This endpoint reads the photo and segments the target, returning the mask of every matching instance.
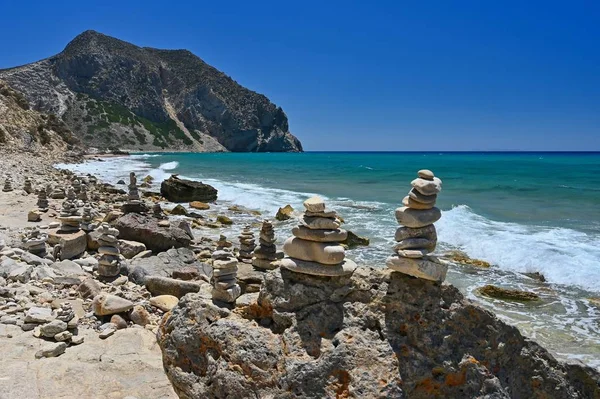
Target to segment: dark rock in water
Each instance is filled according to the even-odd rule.
[[[600,396],[600,374],[591,368],[558,362],[542,347],[521,335],[517,328],[506,325],[492,314],[466,300],[454,286],[414,278],[398,273],[360,267],[350,276],[330,278],[296,274],[282,269],[267,272],[258,300],[249,295],[234,309],[217,306],[206,293],[185,295],[162,321],[158,331],[158,341],[163,353],[163,363],[168,376],[180,398],[263,398],[339,398],[346,397],[369,398],[591,398]]]
[[[189,293],[196,293],[200,291],[202,285],[209,283],[204,282],[200,282],[179,280],[171,278],[158,276],[150,276],[146,278],[145,283],[146,288],[155,296],[162,295],[172,295],[179,298]]]
[[[167,227],[162,227],[157,224],[162,220],[148,216],[135,213],[129,213],[119,218],[113,225],[120,231],[119,238],[122,239],[140,242],[146,245],[147,249],[151,250],[156,253],[165,251],[171,248],[187,247],[191,243],[191,239],[186,231],[172,224]]]
[[[54,114],[89,146],[106,149],[118,148],[151,150],[176,149],[191,151],[214,151],[255,152],[302,151],[302,144],[290,133],[287,116],[284,111],[264,96],[243,87],[187,50],[162,50],[138,46],[92,31],[86,31],[74,38],[59,54],[28,65],[0,70],[0,78],[23,93],[26,107],[28,102],[38,110]]]
[[[292,218],[293,212],[294,210],[292,206],[288,204],[288,205],[279,208],[275,216],[276,220],[283,221],[288,220]]]
[[[494,298],[503,300],[516,301],[535,301],[540,299],[538,295],[532,292],[510,289],[508,289],[491,285],[486,285],[478,289],[478,292],[483,295]]]
[[[525,275],[531,278],[540,282],[546,282],[544,275],[539,272],[531,272],[527,273],[522,273]]]
[[[131,260],[129,264],[129,279],[139,284],[143,284],[148,276],[155,276],[172,277],[175,271],[185,270],[188,274],[191,268],[194,269],[199,276],[210,276],[212,269],[210,265],[203,263],[197,261],[192,250],[188,248],[180,248],[176,249],[169,249],[168,251],[160,253],[156,256]]]
[[[188,215],[188,212],[185,207],[180,204],[176,205],[170,212],[171,215],[177,215],[184,216]]]
[[[347,239],[340,243],[345,245],[350,249],[355,248],[359,246],[368,246],[370,243],[370,239],[366,237],[363,237],[359,236],[351,231],[347,230]]]
[[[121,211],[125,214],[130,213],[147,213],[149,210],[145,203],[141,202],[126,202],[128,203],[124,203],[121,207]]]
[[[217,190],[212,186],[195,181],[183,179],[181,179],[174,175],[173,175],[168,179],[163,181],[161,185],[161,195],[168,200],[172,202],[190,202],[194,201],[209,202],[217,201]]]

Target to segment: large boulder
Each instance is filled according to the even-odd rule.
[[[60,245],[60,260],[71,259],[77,257],[84,253],[87,248],[87,239],[85,231],[81,230],[71,233],[63,233],[56,230],[49,231],[48,243],[52,245]]]
[[[209,202],[213,202],[217,200],[217,190],[212,186],[196,181],[181,179],[175,175],[172,175],[169,179],[165,180],[161,183],[161,195],[168,200],[172,202],[190,202],[194,201]]]
[[[212,268],[210,265],[203,263],[197,261],[195,255],[191,249],[187,248],[178,248],[162,252],[155,256],[144,258],[135,258],[130,261],[128,267],[130,280],[140,284],[144,284],[147,277],[151,276],[172,277],[175,271],[194,269],[201,276],[205,276],[206,281],[212,273]]]
[[[228,397],[237,398],[335,398],[345,397],[378,398],[534,398],[591,398],[600,396],[600,373],[588,367],[558,362],[542,347],[521,335],[517,328],[505,324],[491,313],[471,303],[453,286],[415,278],[387,270],[359,267],[349,276],[326,278],[299,274],[283,269],[267,272],[258,298],[251,297],[239,302],[235,310],[213,303],[209,293],[188,294],[164,317],[158,330],[158,341],[163,353],[163,363],[168,376],[180,398]]]
[[[165,251],[171,248],[187,247],[191,243],[191,239],[188,233],[183,229],[173,224],[162,226],[159,225],[160,220],[150,216],[133,213],[129,213],[119,218],[113,225],[119,230],[119,239],[134,241],[142,243],[150,250],[156,253]]]

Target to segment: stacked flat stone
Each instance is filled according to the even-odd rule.
[[[238,237],[240,242],[239,260],[245,263],[251,263],[252,259],[252,253],[256,247],[254,234],[251,230],[250,226],[246,225],[241,233]]]
[[[93,230],[93,225],[92,227],[93,221],[92,208],[90,204],[89,203],[85,203],[82,209],[82,218],[81,229],[87,232]]]
[[[130,172],[130,182],[128,187],[129,191],[128,196],[129,201],[139,201],[140,199],[139,192],[137,186],[137,178],[134,172]]]
[[[46,256],[46,242],[48,239],[48,235],[42,232],[37,228],[35,228],[28,232],[23,240],[23,244],[26,250],[31,253],[38,256],[42,257]]]
[[[26,177],[24,181],[24,184],[23,189],[27,194],[31,194],[33,191],[32,183],[29,177]]]
[[[75,232],[80,230],[81,217],[76,203],[76,198],[72,187],[69,187],[67,195],[67,199],[63,202],[62,207],[59,218],[61,225],[60,230],[64,232]]]
[[[216,243],[217,250],[221,250],[225,248],[230,248],[233,246],[232,242],[228,241],[226,236],[221,234],[219,237],[218,241]]]
[[[80,190],[78,195],[78,199],[84,202],[84,203],[90,200],[88,195],[87,188],[85,185],[81,185]]]
[[[350,274],[358,267],[353,261],[345,258],[345,248],[339,244],[347,238],[347,232],[339,228],[340,224],[335,211],[327,209],[323,200],[317,196],[303,202],[306,210],[300,218],[300,224],[292,229],[293,236],[286,240],[283,247],[286,257],[280,261],[281,267],[299,273],[322,276],[341,276]]]
[[[54,187],[53,189],[51,185],[48,185],[48,190],[47,190],[50,196],[50,198],[55,199],[64,199],[65,197],[65,193],[64,189],[63,189],[58,186]]]
[[[118,229],[111,227],[106,223],[102,223],[100,227],[97,230],[100,234],[98,238],[99,247],[98,252],[101,256],[98,262],[98,274],[103,277],[113,277],[119,275],[121,266],[120,261],[120,252],[118,246],[118,238],[119,233]]]
[[[59,305],[61,306],[56,311],[56,319],[60,320],[66,323],[68,323],[75,317],[75,313],[70,302],[63,302]]]
[[[13,191],[12,182],[11,178],[9,177],[7,177],[5,181],[5,183],[3,187],[3,192],[9,192]]]
[[[238,261],[230,252],[222,250],[217,250],[211,256],[213,260],[212,295],[213,300],[232,303],[241,295],[241,289],[237,282]]]
[[[252,265],[257,268],[262,269],[271,270],[276,269],[279,265],[278,260],[282,259],[284,255],[282,251],[277,251],[276,244],[275,246],[276,239],[273,226],[270,221],[266,220],[262,225],[259,237],[259,245],[254,249],[252,261]]]
[[[153,205],[152,210],[153,216],[156,218],[161,219],[165,216],[164,215],[162,208],[160,204],[157,203]]]
[[[395,213],[398,223],[403,226],[397,229],[395,239],[398,243],[394,248],[396,254],[387,259],[386,264],[390,269],[419,278],[440,282],[446,278],[447,266],[443,264],[435,257],[429,254],[435,250],[437,242],[437,233],[433,223],[440,219],[441,211],[435,207],[437,196],[442,187],[442,181],[429,170],[419,170],[417,179],[411,181],[412,189],[402,202],[404,206],[397,209]]]
[[[81,186],[81,182],[78,178],[74,178],[72,182],[72,185],[74,192],[76,195],[80,193],[82,185]]]
[[[49,206],[49,202],[48,201],[46,187],[45,189],[43,186],[39,188],[38,192],[37,207],[41,210],[47,210]]]

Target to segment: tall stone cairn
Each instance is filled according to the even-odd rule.
[[[213,287],[212,292],[212,296],[213,300],[232,303],[241,295],[241,289],[237,282],[238,261],[230,252],[222,250],[217,250],[212,254],[213,264],[213,270],[212,283]]]
[[[339,244],[347,238],[347,232],[339,228],[340,224],[335,211],[327,209],[323,200],[318,197],[312,197],[304,202],[305,211],[299,219],[300,224],[292,229],[293,236],[286,240],[283,247],[286,257],[280,261],[281,267],[299,273],[322,276],[340,276],[351,274],[357,267],[356,263],[351,260],[345,258],[345,248]]]
[[[112,227],[106,223],[102,223],[100,227],[97,230],[100,234],[98,238],[99,247],[98,252],[101,256],[98,263],[98,274],[103,277],[113,277],[119,275],[121,266],[120,261],[120,252],[118,246],[118,238],[119,233],[118,229]]]
[[[238,259],[242,262],[247,263],[251,263],[252,257],[252,253],[256,247],[254,234],[251,230],[251,226],[246,225],[241,233],[238,237],[240,242],[240,247]]]
[[[23,244],[26,250],[31,253],[38,256],[42,257],[46,257],[46,242],[48,239],[48,235],[42,232],[36,227],[27,233],[23,240]]]
[[[25,177],[23,189],[27,194],[31,194],[34,191],[32,186],[32,182],[30,178],[29,177]]]
[[[87,188],[86,185],[81,184],[80,190],[78,194],[78,199],[84,202],[84,203],[90,200],[89,199]]]
[[[271,222],[267,220],[265,220],[262,225],[259,237],[259,245],[254,249],[252,261],[253,266],[260,269],[271,270],[276,269],[279,265],[278,260],[282,259],[284,255],[282,251],[277,251],[276,244],[276,239],[273,226]]]
[[[72,186],[75,194],[77,195],[80,193],[82,185],[80,180],[78,178],[74,178],[72,181]]]
[[[77,209],[76,199],[73,188],[69,187],[67,191],[67,197],[63,202],[61,211],[58,219],[60,220],[61,224],[60,230],[63,232],[75,232],[80,230],[81,217],[78,208]]]
[[[45,187],[41,186],[40,188],[39,186],[38,192],[37,207],[41,210],[47,210],[49,206],[49,204],[47,196],[47,192]]]
[[[87,232],[92,231],[93,229],[93,225],[92,227],[93,221],[92,208],[90,204],[89,203],[85,203],[82,209],[82,218],[81,229]]]
[[[139,201],[140,199],[139,193],[137,185],[137,178],[134,172],[130,172],[130,182],[128,186],[129,191],[128,196],[129,201]]]
[[[5,192],[9,192],[13,191],[12,181],[10,177],[7,177],[4,184],[2,191]]]
[[[437,195],[442,190],[442,181],[429,170],[419,170],[417,179],[411,181],[412,189],[402,202],[404,206],[399,208],[395,212],[396,219],[402,227],[398,228],[395,235],[396,245],[393,250],[397,253],[387,259],[386,264],[392,270],[419,278],[440,282],[444,281],[447,271],[447,266],[443,264],[434,256],[430,255],[435,249],[437,242],[437,233],[433,223],[440,219],[441,211],[435,207]]]

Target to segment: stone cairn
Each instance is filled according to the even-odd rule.
[[[23,189],[27,194],[31,194],[33,191],[32,183],[30,178],[28,177],[26,177],[24,181],[24,184]]]
[[[437,243],[437,233],[433,223],[440,219],[441,211],[435,207],[437,195],[441,190],[442,181],[429,170],[419,170],[417,179],[411,181],[412,189],[402,202],[404,206],[399,208],[395,212],[396,218],[401,227],[396,230],[395,239],[398,243],[394,248],[396,254],[387,259],[386,264],[390,269],[415,277],[440,282],[446,278],[447,266],[443,264],[435,257],[429,254],[434,251]]]
[[[222,250],[217,250],[211,256],[213,260],[212,295],[213,300],[232,303],[241,295],[241,289],[237,282],[238,261],[230,252]]]
[[[241,233],[238,237],[240,242],[240,247],[238,259],[242,262],[247,263],[251,263],[252,259],[252,253],[256,247],[254,234],[251,230],[251,226],[246,225]]]
[[[153,205],[152,210],[153,216],[158,219],[162,219],[164,218],[164,214],[161,205],[158,203],[157,203]]]
[[[130,182],[128,186],[129,193],[128,194],[128,200],[131,202],[136,202],[140,200],[139,192],[137,186],[137,178],[134,172],[130,172]]]
[[[273,226],[271,222],[267,220],[265,220],[262,225],[259,237],[259,245],[254,249],[252,261],[253,266],[260,269],[271,270],[276,269],[280,265],[276,262],[284,257],[283,251],[277,251],[276,244],[275,246],[276,239]]]
[[[85,185],[81,185],[80,190],[77,198],[85,203],[90,200],[88,195],[87,188]]]
[[[118,246],[118,238],[119,233],[118,229],[111,227],[106,223],[102,223],[100,227],[97,230],[100,234],[98,238],[99,247],[98,252],[101,256],[98,263],[98,274],[103,277],[113,277],[119,275],[120,271],[120,252]]]
[[[72,181],[72,186],[75,194],[77,195],[81,192],[81,188],[82,186],[81,182],[78,178],[74,178]]]
[[[23,240],[24,248],[29,252],[40,257],[46,257],[46,242],[48,239],[48,234],[41,232],[38,228],[34,228],[26,234]]]
[[[93,221],[92,208],[90,204],[89,203],[85,203],[82,209],[82,220],[81,229],[87,232],[94,230],[93,229],[93,225],[92,227]]]
[[[41,211],[45,211],[48,209],[49,205],[46,188],[42,186],[42,187],[39,188],[38,193],[37,206]]]
[[[9,192],[13,191],[12,181],[10,177],[7,177],[4,184],[2,192]]]
[[[77,207],[75,194],[73,188],[69,187],[67,191],[67,197],[63,203],[59,218],[61,225],[60,230],[63,232],[74,232],[79,231],[80,227],[81,219],[78,208]]]
[[[280,266],[295,272],[320,276],[341,276],[350,274],[358,267],[353,261],[345,258],[345,249],[339,243],[347,238],[347,232],[339,228],[340,224],[335,211],[327,209],[323,200],[317,196],[303,202],[306,210],[299,219],[300,224],[292,229],[293,236],[286,240],[283,247],[286,257],[280,261]]]

